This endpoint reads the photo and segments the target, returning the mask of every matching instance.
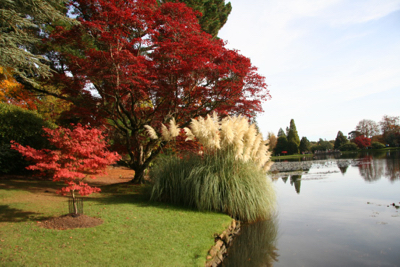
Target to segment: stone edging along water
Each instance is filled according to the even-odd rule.
[[[216,267],[220,265],[225,257],[227,252],[228,247],[229,247],[233,240],[235,236],[239,233],[240,229],[240,222],[236,220],[233,219],[230,226],[221,234],[215,234],[215,242],[216,242],[214,246],[212,246],[208,253],[207,260],[205,267]]]

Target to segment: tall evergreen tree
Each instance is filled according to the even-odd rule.
[[[224,0],[158,0],[161,2],[180,2],[184,3],[189,7],[199,12],[203,15],[199,19],[199,23],[203,31],[204,31],[210,34],[214,37],[216,37],[219,31],[225,24],[230,13],[232,9],[231,3],[229,1],[226,5]]]
[[[32,84],[36,84],[34,77],[39,76],[48,78],[51,74],[50,67],[46,64],[46,60],[43,56],[36,53],[37,44],[40,40],[40,36],[49,25],[56,21],[64,23],[77,23],[76,21],[67,17],[64,13],[66,13],[65,4],[66,0],[0,0],[0,66],[11,69],[13,73],[7,73],[17,75],[21,80]]]
[[[278,137],[278,138],[282,136],[285,136],[286,138],[286,135],[282,128],[280,128],[277,135]]]
[[[300,140],[297,131],[295,123],[293,119],[291,119],[290,124],[290,125],[287,137],[289,143],[290,141],[294,142],[298,147],[300,144]]]
[[[338,131],[337,136],[335,140],[334,147],[334,149],[338,149],[343,145],[349,142],[346,136],[344,136],[344,134],[340,131]]]

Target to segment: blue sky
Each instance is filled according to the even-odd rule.
[[[272,99],[262,104],[265,112],[256,119],[265,138],[268,132],[272,132],[276,135],[280,127],[284,129],[289,126],[290,120],[294,119],[300,138],[305,135],[310,141],[316,141],[320,138],[334,140],[339,130],[346,134],[353,130],[361,119],[369,119],[378,122],[382,119],[383,115],[400,116],[400,0],[251,0],[230,0],[233,8],[227,22],[218,35],[228,43],[227,47],[233,49],[250,58],[253,64],[258,67],[260,74],[266,77]]]

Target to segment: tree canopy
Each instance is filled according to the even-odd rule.
[[[224,43],[201,30],[193,10],[180,3],[165,3],[159,4],[154,0],[121,1],[89,0],[78,0],[73,3],[75,15],[81,24],[70,27],[57,27],[46,43],[58,51],[48,56],[58,64],[53,64],[56,73],[52,82],[62,88],[59,97],[72,100],[76,107],[70,110],[76,115],[93,123],[100,122],[114,128],[120,138],[124,152],[128,154],[127,164],[135,171],[135,181],[140,182],[143,176],[143,172],[165,144],[157,140],[151,140],[145,134],[145,124],[160,130],[161,124],[173,119],[181,126],[187,126],[192,118],[209,115],[213,110],[223,115],[243,114],[249,117],[262,111],[261,103],[270,97],[263,77],[259,75],[249,59],[241,55],[237,51],[226,49]]]
[[[363,119],[365,120],[361,120],[356,127],[356,131],[361,132],[359,133],[365,136],[365,137],[369,138],[373,136],[378,135],[380,132],[378,124],[375,121],[371,120]]]
[[[343,145],[347,144],[349,142],[346,136],[344,136],[344,134],[340,131],[338,131],[337,136],[334,143],[334,149],[338,149]]]
[[[400,143],[400,121],[399,116],[392,116],[384,115],[382,119],[379,123],[380,124],[383,137],[384,141],[391,146],[398,146]]]
[[[300,152],[306,152],[310,150],[310,142],[306,137],[302,137],[302,140],[301,138],[299,148]]]

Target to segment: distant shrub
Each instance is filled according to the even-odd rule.
[[[289,156],[290,155],[297,154],[299,150],[298,145],[293,141],[289,141],[287,147],[287,151]]]
[[[41,135],[44,133],[42,127],[55,128],[54,124],[45,121],[40,115],[33,111],[27,110],[10,104],[0,103],[0,173],[14,173],[22,171],[28,164],[18,152],[10,149],[10,141],[13,140],[25,146],[29,146],[38,149],[44,148],[48,146],[48,143],[46,138]]]
[[[375,149],[381,149],[385,148],[385,145],[379,142],[373,142],[371,145],[372,148]]]
[[[324,147],[321,145],[317,145],[319,144],[311,146],[311,150],[314,154],[315,151],[324,151],[326,150],[325,147]]]
[[[345,144],[339,147],[339,150],[342,151],[356,151],[358,150],[358,146],[354,143],[348,143],[346,144]]]

